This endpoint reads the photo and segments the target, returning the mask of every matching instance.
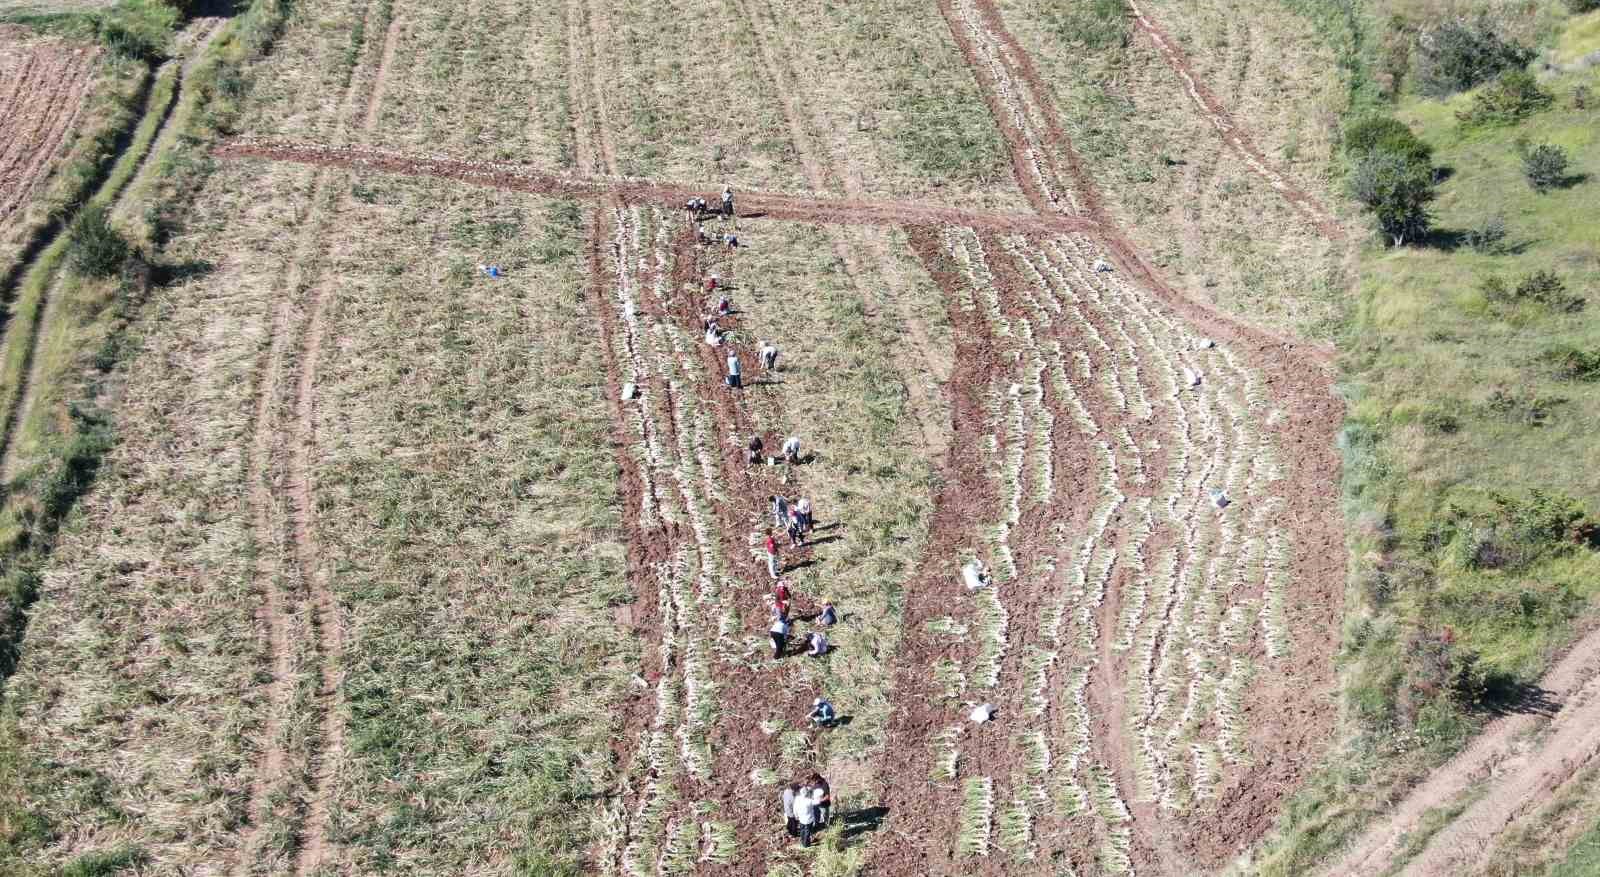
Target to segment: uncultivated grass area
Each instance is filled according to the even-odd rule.
[[[361,207],[336,214],[322,285],[333,298],[318,385],[318,532],[345,623],[348,768],[339,773],[336,835],[361,873],[460,873],[484,862],[511,857],[529,874],[568,865],[585,849],[586,811],[572,802],[604,792],[610,769],[608,748],[621,717],[613,710],[637,661],[637,647],[615,622],[610,608],[633,599],[627,586],[602,355],[582,292],[579,213],[570,205],[439,184],[371,178],[352,181],[367,194]],[[509,277],[495,282],[476,269],[481,253],[492,253]]]
[[[1032,0],[1001,1],[1009,29],[1032,56],[1053,93],[1067,133],[1123,229],[1174,286],[1196,299],[1211,302],[1258,325],[1325,340],[1342,324],[1347,278],[1345,246],[1326,240],[1222,139],[1185,92],[1185,86],[1156,49],[1127,22],[1121,31],[1105,23],[1121,15],[1120,4],[1055,5]],[[1255,118],[1253,104],[1237,108],[1235,118],[1257,136],[1282,117],[1298,116],[1310,127],[1330,111],[1320,103],[1331,86],[1329,74],[1318,65],[1282,70],[1286,88],[1263,121]],[[1257,143],[1296,183],[1313,192],[1325,159],[1325,136],[1308,128],[1292,165],[1267,141]],[[1284,27],[1280,11],[1256,16],[1231,15],[1261,29]],[[1251,40],[1291,40],[1299,30],[1291,26],[1286,34],[1272,29]],[[1227,104],[1231,93],[1223,83],[1210,83]],[[1251,88],[1268,92],[1271,82]]]
[[[530,3],[489,2],[464,7],[452,4],[386,3],[380,3],[364,38],[380,53],[387,37],[388,21],[394,22],[395,42],[374,144],[470,159],[527,163],[548,170],[570,164],[569,110],[565,78],[565,30],[561,0]]]
[[[875,195],[891,195],[1012,210],[1023,209],[1026,202],[1011,176],[1006,146],[935,4],[890,0],[821,4],[781,0],[770,4],[746,3],[754,15],[764,17],[777,40],[769,48],[787,62],[801,91],[795,99],[812,112],[811,127],[827,151],[818,159],[841,174],[855,174],[864,190]]]
[[[1448,169],[1434,206],[1434,235],[1416,246],[1390,250],[1368,243],[1345,347],[1351,414],[1344,436],[1347,505],[1353,522],[1352,616],[1346,628],[1346,744],[1288,808],[1283,837],[1259,860],[1261,874],[1296,874],[1333,852],[1378,809],[1373,804],[1409,787],[1460,748],[1491,713],[1472,704],[1501,704],[1537,678],[1590,614],[1600,557],[1558,522],[1600,507],[1600,483],[1587,468],[1600,398],[1577,364],[1600,343],[1589,313],[1600,270],[1592,202],[1600,152],[1591,110],[1573,106],[1579,85],[1594,91],[1600,75],[1594,69],[1544,78],[1553,105],[1515,126],[1464,130],[1454,115],[1474,98],[1469,92],[1440,103],[1404,95],[1393,109],[1434,151],[1434,163]],[[1498,274],[1517,281],[1536,271],[1552,271],[1582,303],[1572,312],[1531,302],[1494,302],[1483,293],[1483,279]],[[1569,184],[1540,195],[1529,187],[1514,147],[1518,137],[1561,145],[1572,155]],[[1465,235],[1495,217],[1505,220],[1505,240],[1479,250]],[[1505,25],[1516,36],[1540,33],[1549,7],[1529,7],[1529,18],[1508,16]]]

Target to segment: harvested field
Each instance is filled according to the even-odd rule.
[[[160,291],[138,326],[139,351],[119,379],[126,433],[49,565],[25,657],[8,690],[39,813],[56,830],[38,858],[55,869],[107,848],[136,848],[153,871],[254,873],[1023,874],[1217,872],[1261,836],[1329,737],[1344,555],[1334,494],[1336,402],[1326,353],[1186,297],[1156,272],[1077,147],[1044,71],[992,0],[822,6],[565,1],[455,6],[344,0],[294,19],[250,86],[242,135],[212,146],[217,163],[169,256],[206,267]],[[818,524],[803,545],[777,537],[797,620],[787,655],[770,655],[772,495],[811,498]],[[835,819],[814,850],[791,842],[777,813],[779,788],[816,770],[832,781]],[[798,653],[824,598],[842,612],[824,657]],[[734,186],[733,216],[695,220],[682,204]],[[799,463],[745,459],[752,435],[770,456],[789,435],[803,441]],[[806,720],[814,697],[829,697],[844,719],[825,729]],[[961,568],[976,559],[992,574],[984,588],[965,588]],[[755,351],[769,340],[781,349],[778,369],[760,369]],[[723,293],[731,300],[709,340],[703,323]],[[730,353],[743,365],[743,388],[723,383]],[[999,711],[984,725],[965,718],[977,702]],[[917,125],[948,125],[945,140],[909,132]]]
[[[0,229],[32,197],[61,154],[90,89],[96,50],[58,41],[27,37],[21,28],[0,26]]]

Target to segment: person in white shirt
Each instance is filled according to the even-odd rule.
[[[807,533],[811,531],[813,526],[812,517],[812,509],[811,504],[808,498],[800,497],[795,505],[795,509],[799,516],[802,529]]]
[[[737,389],[742,388],[742,370],[738,355],[736,351],[730,350],[727,359],[727,384],[730,388]]]
[[[811,846],[811,836],[817,822],[817,807],[815,790],[809,789],[803,789],[795,798],[793,809],[798,826],[801,845],[805,847]]]
[[[774,646],[773,659],[782,658],[791,626],[787,616],[780,614],[774,620],[769,629],[770,636]]]
[[[809,648],[807,655],[813,657],[820,657],[826,654],[830,649],[830,644],[826,635],[820,632],[813,632],[808,635]]]
[[[781,449],[788,463],[795,464],[799,462],[799,457],[801,444],[800,439],[796,436],[790,436],[783,444]]]
[[[795,816],[794,806],[801,789],[799,783],[792,783],[784,788],[781,796],[783,812],[786,824],[786,830],[791,837],[798,837],[799,824]]]
[[[760,357],[764,370],[770,373],[775,371],[779,350],[776,345],[769,341],[765,341],[760,349]]]

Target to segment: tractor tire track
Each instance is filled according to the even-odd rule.
[[[680,210],[689,197],[717,198],[721,187],[703,184],[666,183],[628,178],[601,178],[552,174],[520,165],[471,161],[369,148],[274,140],[243,138],[213,148],[212,155],[224,159],[259,159],[454,180],[468,184],[540,195]],[[1095,232],[1100,226],[1094,219],[1060,215],[1050,216],[941,207],[911,201],[821,198],[781,193],[747,192],[740,194],[738,218],[854,225],[956,225],[1015,233],[1050,233]]]
[[[319,167],[313,178],[305,217],[281,286],[289,295],[279,300],[261,367],[250,454],[252,522],[257,545],[278,549],[258,557],[257,571],[264,593],[259,613],[273,677],[268,684],[269,708],[263,731],[263,747],[250,788],[250,823],[242,837],[235,873],[251,874],[262,858],[274,787],[303,781],[293,807],[301,818],[294,829],[293,873],[307,876],[326,866],[331,853],[328,830],[333,808],[335,772],[344,761],[343,626],[317,537],[314,481],[316,373],[331,295],[328,281],[316,276],[327,249],[326,226],[349,204],[348,188],[337,168]],[[309,648],[315,662],[318,739],[308,743],[307,763],[297,770],[282,740],[292,719],[294,651],[303,644]],[[343,141],[357,98],[359,76],[352,75],[334,111],[335,138]],[[291,336],[296,360],[288,437],[276,409],[284,404]],[[376,77],[366,106],[371,114],[382,81]],[[310,643],[301,643],[294,628],[303,626]],[[297,619],[297,604],[306,604],[308,618]],[[375,12],[370,4],[362,12],[368,26]],[[310,297],[297,307],[294,297],[304,293]],[[290,569],[297,589],[290,590]]]
[[[1397,858],[1407,836],[1416,833],[1427,813],[1448,805],[1479,781],[1489,781],[1488,793],[1437,835],[1403,873],[1450,873],[1449,861],[1470,850],[1484,852],[1508,825],[1593,760],[1600,747],[1600,632],[1599,628],[1582,637],[1539,683],[1536,704],[1492,721],[1467,748],[1433,772],[1356,841],[1340,858],[1320,873],[1328,876],[1381,872]],[[1522,743],[1543,730],[1538,745]]]
[[[1184,81],[1186,93],[1227,145],[1239,154],[1249,168],[1266,182],[1297,211],[1313,224],[1323,236],[1331,240],[1342,240],[1346,235],[1327,209],[1314,198],[1294,185],[1286,174],[1273,167],[1212,91],[1196,77],[1186,55],[1163,29],[1143,11],[1136,0],[1126,0],[1139,29],[1147,35],[1171,68]]]
[[[906,331],[910,351],[896,344],[896,361],[903,371],[909,409],[917,425],[922,455],[936,458],[945,451],[947,426],[932,419],[941,408],[934,398],[938,386],[931,386],[935,360],[925,321],[904,305],[908,292],[890,252],[885,234],[874,229],[864,233],[875,270],[872,275],[883,281],[896,323]],[[782,43],[773,35],[770,8],[742,0],[736,2],[753,34],[770,81],[783,107],[790,138],[813,190],[827,191],[830,172],[818,155],[828,150],[818,146],[811,132],[816,117],[800,105],[798,79],[787,55],[772,48]],[[863,277],[866,269],[841,231],[831,225],[826,229],[835,255],[864,303],[872,298]],[[847,166],[839,176],[850,200],[862,201],[865,194],[857,173]]]

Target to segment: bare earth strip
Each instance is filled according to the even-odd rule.
[[[1406,873],[1430,874],[1450,872],[1449,861],[1461,854],[1475,861],[1519,814],[1592,761],[1600,744],[1600,697],[1596,697],[1600,671],[1600,629],[1584,636],[1540,683],[1544,700],[1555,703],[1553,719],[1539,711],[1516,712],[1493,721],[1470,746],[1433,773],[1394,808],[1383,821],[1371,827],[1324,875],[1379,873],[1396,857],[1408,835],[1416,831],[1427,812],[1448,805],[1477,781],[1490,780],[1487,794],[1435,837]],[[1519,742],[1547,727],[1540,744],[1519,754]]]
[[[343,632],[316,540],[314,487],[310,473],[315,444],[315,368],[321,345],[328,294],[327,284],[304,276],[318,260],[323,243],[321,231],[330,218],[323,206],[331,185],[339,185],[335,168],[322,168],[312,183],[308,215],[282,285],[288,296],[279,304],[261,374],[250,458],[252,511],[256,542],[265,549],[257,570],[265,596],[260,612],[274,675],[268,686],[269,707],[263,732],[262,753],[250,791],[251,824],[244,830],[236,869],[245,874],[260,856],[272,787],[291,772],[282,737],[292,709],[292,602],[297,594],[285,590],[286,580],[276,558],[281,540],[272,514],[282,501],[278,493],[287,488],[289,520],[286,524],[298,582],[313,608],[319,678],[318,695],[322,737],[305,768],[309,784],[304,821],[299,828],[294,873],[307,875],[322,867],[330,853],[327,835],[333,792],[331,785],[337,765],[343,760],[344,710],[341,691]],[[296,377],[291,449],[281,448],[282,425],[277,422],[290,336],[297,317],[303,322],[298,349],[299,370]],[[383,66],[381,60],[363,120],[373,125],[381,98]],[[341,98],[337,115],[340,138],[359,80],[354,75]],[[304,313],[299,313],[292,297],[314,282]],[[281,454],[288,458],[284,484],[274,474],[273,459]],[[335,210],[349,197],[337,198]]]
[[[721,188],[716,186],[560,175],[512,164],[463,161],[440,156],[424,156],[377,149],[243,138],[218,146],[212,153],[220,158],[254,158],[456,180],[471,184],[541,195],[605,201],[679,209],[691,197],[717,198]],[[861,225],[906,225],[949,224],[1019,233],[1094,231],[1098,223],[1078,217],[964,210],[904,201],[837,199],[759,192],[743,192],[738,199],[739,218]]]
[[[1185,84],[1187,93],[1226,143],[1241,155],[1248,166],[1311,222],[1326,237],[1337,240],[1345,237],[1344,231],[1335,221],[1329,211],[1311,196],[1296,186],[1281,172],[1273,168],[1248,136],[1209,88],[1195,76],[1187,57],[1166,32],[1141,9],[1136,0],[1128,0],[1138,26],[1150,39]]]

